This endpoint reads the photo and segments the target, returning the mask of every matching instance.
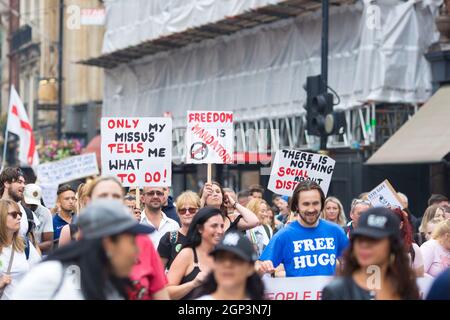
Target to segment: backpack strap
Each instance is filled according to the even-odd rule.
[[[21,206],[24,208],[24,209],[26,213],[27,217],[28,225],[28,229],[26,235],[31,234],[29,233],[34,232],[35,226],[34,218],[33,216],[33,212],[29,208]]]
[[[265,224],[263,224],[264,229],[268,237],[268,239],[271,239],[271,232],[270,234],[269,226],[268,226]]]
[[[28,238],[26,238],[24,239],[25,245],[24,251],[26,256],[26,260],[28,260],[30,255],[30,242]]]

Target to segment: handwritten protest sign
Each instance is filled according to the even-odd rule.
[[[367,198],[371,203],[373,207],[389,207],[394,208],[398,207],[404,210],[404,205],[402,201],[388,180],[385,180],[367,195]]]
[[[195,164],[206,163],[216,163],[218,164],[233,163],[234,147],[234,137],[233,116],[233,112],[209,111],[188,111],[187,118],[186,147],[186,162]]]
[[[312,276],[310,277],[298,277],[280,278],[262,277],[265,285],[265,295],[267,299],[272,300],[321,300],[323,288],[333,280],[333,277],[327,276]],[[419,289],[419,293],[422,298],[426,297],[431,287],[433,280],[431,277],[424,277],[416,279]]]
[[[102,118],[101,123],[101,133],[102,141],[101,145],[102,165],[102,174],[106,176],[116,176],[126,187],[143,186],[171,186],[172,164],[172,118]]]
[[[37,169],[37,178],[40,184],[59,184],[64,183],[82,178],[99,174],[99,171],[95,153],[87,154],[66,158],[62,160],[40,164]]]
[[[305,180],[312,180],[318,183],[326,195],[328,191],[335,165],[335,161],[329,157],[324,155],[310,153],[294,150],[287,150],[286,149],[277,151],[272,168],[271,175],[269,180],[268,189],[278,194],[291,196],[298,183]]]
[[[42,196],[44,203],[47,208],[54,208],[56,205],[58,184],[40,184],[42,191]]]

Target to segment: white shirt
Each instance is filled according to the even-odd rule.
[[[58,261],[46,261],[34,267],[24,278],[17,288],[13,296],[13,300],[85,300],[84,296],[81,289],[80,269],[76,266],[71,266],[64,269],[62,263]],[[119,295],[114,293],[107,296],[107,299],[113,300],[122,299]]]
[[[35,211],[35,215],[39,222],[40,223],[36,225],[35,234],[37,243],[41,243],[42,239],[42,234],[45,233],[52,233],[54,232],[53,225],[53,218],[51,213],[49,209],[41,205],[39,205]]]
[[[39,254],[32,244],[29,243],[30,247],[29,258],[27,261],[25,252],[19,252],[15,251],[12,266],[10,271],[11,283],[7,285],[2,296],[1,300],[10,300],[15,290],[22,279],[31,268],[36,263],[40,262],[41,258]],[[6,274],[10,260],[11,255],[12,245],[3,248],[0,256],[0,275]]]
[[[155,227],[148,219],[144,211],[142,216],[141,219],[140,223],[143,224],[149,225],[156,229],[155,230],[155,231],[150,234],[149,236],[153,243],[156,249],[158,247],[160,240],[165,233],[173,231],[177,231],[180,227],[178,223],[176,221],[172,219],[167,217],[165,213],[161,211],[162,215],[162,218],[158,228]]]

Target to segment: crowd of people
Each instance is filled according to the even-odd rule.
[[[199,193],[187,190],[173,198],[168,187],[147,187],[127,190],[115,177],[90,178],[76,188],[66,184],[58,186],[56,207],[47,209],[42,198],[42,189],[38,184],[26,182],[24,173],[18,168],[9,167],[0,173],[0,300],[23,299],[89,299],[176,300],[180,299],[221,300],[265,299],[264,278],[289,277],[334,276],[334,280],[324,287],[322,299],[368,300],[373,299],[420,299],[417,277],[431,277],[434,283],[428,295],[428,299],[449,299],[450,237],[450,202],[444,195],[432,195],[421,220],[409,211],[407,195],[398,193],[406,208],[373,208],[365,192],[352,200],[348,217],[340,200],[334,196],[326,197],[319,185],[312,181],[304,181],[298,184],[291,197],[274,194],[269,201],[264,199],[265,189],[257,184],[240,191],[224,188],[217,182],[205,183]],[[377,285],[371,285],[367,270],[376,266],[380,275]]]

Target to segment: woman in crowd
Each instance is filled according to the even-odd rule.
[[[174,260],[167,275],[168,279],[168,289],[170,298],[175,300],[182,299],[188,299],[193,290],[201,284],[214,266],[210,253],[213,249],[220,241],[224,235],[225,221],[221,210],[213,207],[204,207],[199,210],[192,220],[187,236],[187,243]]]
[[[325,201],[324,208],[321,214],[321,218],[335,223],[339,225],[345,229],[347,222],[344,211],[343,206],[339,199],[335,197],[328,197]]]
[[[372,208],[363,213],[360,217],[356,228],[350,234],[350,246],[344,257],[342,274],[324,288],[322,295],[323,300],[375,300],[420,299],[414,271],[410,268],[410,262],[404,248],[400,234],[400,221],[396,215],[392,214],[391,210],[384,208]],[[379,277],[374,278],[375,271]]]
[[[255,213],[259,220],[259,225],[251,229],[246,231],[247,236],[253,244],[258,255],[259,258],[264,249],[268,244],[273,235],[273,231],[269,225],[267,224],[268,220],[268,215],[267,213],[269,206],[265,200],[257,198],[253,198],[255,199],[250,200],[246,207],[254,213]]]
[[[180,220],[181,228],[175,232],[167,232],[161,239],[158,246],[158,252],[161,258],[162,263],[168,271],[173,261],[182,248],[187,242],[187,235],[189,228],[194,216],[196,215],[200,207],[200,199],[198,195],[191,191],[186,191],[180,194],[176,200],[176,210]]]
[[[104,177],[99,177],[84,185],[84,186],[80,191],[79,199],[84,201],[84,205],[91,203],[91,201],[100,199],[121,200],[122,202],[124,195],[124,191],[121,183],[117,179],[113,177],[106,176]],[[78,228],[76,222],[77,218],[76,220],[72,223],[63,227],[60,238],[59,243],[59,247],[66,245],[72,241],[79,239],[80,236],[78,232]]]
[[[276,208],[268,206],[267,215],[268,215],[268,219],[267,223],[271,228],[274,234],[278,231],[284,227],[283,223],[277,219],[276,220],[275,210]]]
[[[427,208],[422,218],[421,225],[420,223],[419,229],[419,233],[416,238],[419,245],[423,244],[424,242],[428,240],[426,236],[428,228],[428,223],[432,220],[436,219],[440,221],[443,220],[444,214],[444,210],[438,205],[432,205]]]
[[[227,234],[211,253],[214,258],[213,270],[208,276],[203,284],[197,290],[194,295],[199,296],[198,300],[264,300],[264,283],[255,271],[255,262],[258,256],[254,250],[252,245],[248,239],[240,233],[227,233]]]
[[[450,220],[446,219],[448,220],[441,221],[436,227],[432,234],[432,239],[424,243],[420,248],[423,256],[425,273],[433,277],[437,276],[448,268],[450,267]]]
[[[129,295],[129,299],[136,299],[147,300],[154,299],[161,300],[168,299],[168,293],[165,287],[167,280],[164,274],[164,269],[162,265],[158,254],[153,244],[147,235],[138,235],[136,238],[136,243],[139,249],[139,254],[131,271],[130,278],[133,282]],[[124,196],[124,190],[121,183],[117,178],[104,176],[106,177],[99,177],[90,182],[86,191],[88,199],[88,203],[92,203],[96,201],[103,200],[111,201],[115,200],[123,202]],[[69,242],[78,240],[83,237],[83,231],[78,229],[78,225],[73,225],[69,232]]]
[[[414,242],[413,237],[413,229],[407,214],[406,212],[396,208],[393,212],[399,219],[401,221],[400,226],[400,234],[406,251],[410,259],[412,268],[415,272],[417,277],[424,277],[424,272],[423,257],[419,246]]]
[[[0,300],[10,300],[17,286],[20,281],[30,269],[32,265],[40,261],[41,257],[31,242],[25,240],[19,235],[20,223],[22,218],[22,214],[16,202],[9,200],[0,200]]]
[[[119,201],[101,200],[88,205],[79,218],[79,226],[83,233],[83,238],[64,247],[48,257],[47,261],[35,267],[24,279],[19,286],[14,297],[15,299],[78,300],[106,300],[127,299],[130,285],[128,277],[138,255],[138,249],[135,239],[136,234],[151,233],[153,229],[140,224],[133,219],[126,208]]]
[[[244,231],[255,227],[258,225],[259,221],[255,214],[237,202],[231,197],[226,196],[221,186],[218,182],[212,182],[211,184],[207,183],[202,187],[199,194],[201,201],[201,207],[210,206],[220,209],[225,218],[225,228],[226,232],[237,231]],[[240,213],[233,221],[228,215],[228,205]]]

